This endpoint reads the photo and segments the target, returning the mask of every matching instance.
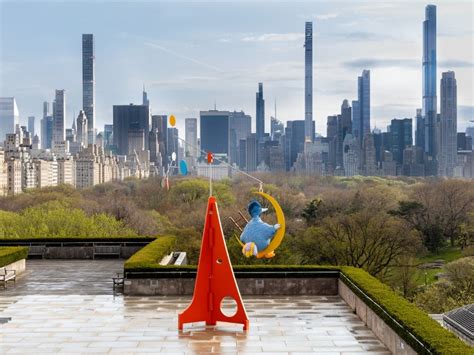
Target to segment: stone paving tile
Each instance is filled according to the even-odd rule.
[[[28,262],[28,273],[18,279],[17,286],[0,291],[0,317],[12,317],[11,321],[0,325],[0,354],[49,354],[53,353],[70,354],[158,354],[260,354],[264,353],[309,354],[356,354],[360,353],[389,354],[387,350],[339,296],[283,297],[246,297],[244,301],[250,320],[250,330],[244,333],[241,326],[218,323],[218,327],[210,327],[200,323],[185,326],[185,331],[177,331],[177,314],[188,305],[191,297],[150,297],[113,295],[111,277],[121,270],[123,261],[119,260],[95,261],[57,261],[35,260]],[[35,277],[40,270],[41,277]]]
[[[216,327],[207,327],[200,323],[187,326],[181,333],[177,329],[177,315],[191,299],[187,297],[152,297],[145,299],[148,307],[129,307],[130,303],[137,305],[144,298],[106,296],[102,295],[31,295],[17,296],[4,296],[0,317],[12,317],[11,321],[0,326],[0,331],[3,336],[1,353],[31,353],[31,349],[47,353],[141,353],[265,353],[388,353],[386,349],[374,335],[350,310],[346,304],[333,297],[334,303],[322,303],[329,308],[322,307],[320,301],[323,297],[289,297],[244,299],[250,314],[250,330],[244,333],[239,325],[220,324]],[[307,304],[307,309],[319,308],[319,313],[300,313],[289,306],[295,302]],[[338,319],[325,322],[327,316],[338,314]],[[284,315],[285,322],[279,317],[270,317],[275,314]],[[280,309],[281,303],[287,305],[285,312]]]

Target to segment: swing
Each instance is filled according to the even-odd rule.
[[[257,253],[256,257],[260,259],[265,257],[265,255],[269,254],[276,250],[280,245],[284,237],[285,233],[285,218],[281,207],[275,198],[266,193],[259,191],[254,193],[261,196],[270,202],[275,211],[277,219],[277,223],[280,224],[280,228],[276,232],[269,244],[265,249]],[[237,235],[235,237],[243,249],[244,244]]]

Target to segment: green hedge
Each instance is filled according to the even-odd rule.
[[[104,242],[127,241],[153,241],[156,237],[136,236],[109,236],[105,237],[83,236],[74,236],[70,237],[58,236],[47,236],[35,238],[28,237],[8,238],[4,238],[0,236],[0,243],[9,242],[7,243],[14,242],[12,243],[19,242],[76,242],[74,241],[83,242]]]
[[[149,270],[151,269],[164,268],[159,263],[163,257],[171,252],[175,243],[176,238],[172,236],[161,236],[137,252],[128,259],[125,263],[124,267],[125,271]]]
[[[443,328],[440,324],[419,308],[394,292],[386,285],[363,270],[356,267],[340,266],[341,273],[354,283],[356,287],[342,279],[365,303],[389,325],[409,344],[419,353],[430,353],[411,337],[408,332],[410,332],[423,342],[426,348],[433,353],[438,354],[474,354],[474,350],[455,336],[453,333]],[[404,329],[400,329],[389,316],[366,298],[366,295],[384,310],[399,323],[403,326]]]
[[[409,344],[419,353],[450,354],[474,354],[474,350],[449,331],[443,328],[440,324],[419,308],[394,292],[386,285],[362,269],[346,266],[337,267],[333,266],[305,265],[236,265],[233,270],[254,272],[263,271],[303,271],[326,270],[337,270],[351,282],[347,282],[344,277],[340,277],[361,299]],[[174,236],[161,236],[139,251],[126,261],[124,270],[130,272],[176,270],[182,271],[189,270],[196,270],[196,265],[176,266],[163,266],[159,264],[163,256],[172,251],[176,240]],[[426,349],[410,336],[410,332],[422,341]],[[404,327],[401,329],[393,319]]]
[[[28,255],[28,247],[0,247],[0,267],[1,267],[5,266],[22,259],[26,259]]]

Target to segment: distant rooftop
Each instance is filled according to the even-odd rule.
[[[456,333],[464,340],[471,345],[474,345],[474,303],[448,312],[443,315],[443,320],[446,325],[452,330]]]

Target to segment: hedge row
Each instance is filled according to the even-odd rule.
[[[163,266],[159,264],[159,263],[163,257],[171,252],[175,243],[175,237],[171,236],[161,236],[156,239],[130,257],[125,263],[124,267],[125,271],[138,270],[148,270],[162,268]]]
[[[444,328],[427,314],[416,306],[394,292],[386,285],[362,269],[346,266],[330,266],[308,265],[303,266],[297,265],[235,265],[233,270],[250,272],[293,271],[336,270],[352,282],[347,282],[344,277],[340,277],[361,299],[409,344],[419,353],[450,354],[474,354],[473,349],[459,339],[452,333]],[[172,251],[176,238],[168,235],[157,239],[139,251],[125,262],[125,271],[133,272],[148,271],[162,271],[166,270],[175,271],[196,270],[196,265],[176,266],[163,266],[158,264],[162,257]],[[424,347],[412,337],[410,333],[422,342]],[[396,322],[404,327],[399,327]]]
[[[5,266],[22,259],[26,259],[28,255],[28,247],[0,247],[0,267],[1,267]]]
[[[61,236],[47,236],[39,238],[33,238],[27,237],[23,238],[4,238],[0,237],[0,243],[28,243],[35,242],[33,243],[48,242],[106,242],[129,241],[143,241],[147,242],[152,241],[157,238],[152,237],[136,236],[110,236],[106,237],[82,236],[67,237]]]
[[[356,287],[350,283],[345,282],[350,289],[354,292],[377,314],[409,344],[419,353],[452,354],[474,354],[474,350],[455,336],[453,333],[443,328],[440,324],[419,308],[394,292],[386,285],[362,269],[346,266],[340,266],[341,273],[356,285]],[[426,349],[421,346],[416,340],[411,337],[409,333],[411,333],[419,339],[424,345]],[[378,307],[368,300],[367,296],[390,315],[392,319]],[[404,327],[401,328],[392,320],[394,319]]]

